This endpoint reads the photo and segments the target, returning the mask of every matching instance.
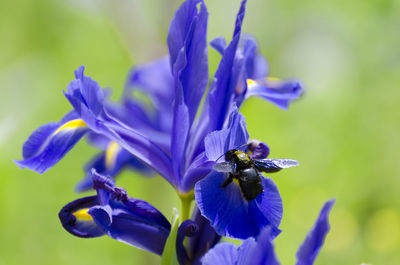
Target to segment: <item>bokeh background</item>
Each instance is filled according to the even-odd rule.
[[[295,77],[303,81],[307,89],[302,99],[292,105],[289,111],[283,111],[260,99],[250,99],[243,107],[251,137],[267,142],[271,148],[271,157],[295,158],[301,162],[300,167],[279,173],[274,176],[284,201],[283,233],[276,239],[276,248],[282,264],[293,264],[297,248],[314,222],[323,203],[334,196],[337,200],[331,216],[332,228],[316,264],[400,264],[400,169],[399,165],[400,107],[400,0],[343,1],[249,0],[243,31],[255,35],[270,64],[272,76]],[[56,166],[43,175],[17,168],[11,160],[21,158],[21,146],[30,133],[39,125],[58,120],[71,108],[61,92],[73,78],[73,71],[80,65],[86,65],[86,73],[105,87],[113,87],[113,99],[118,99],[124,85],[127,71],[135,64],[147,62],[166,54],[166,36],[170,19],[182,1],[167,0],[63,0],[0,1],[0,210],[0,264],[83,264],[158,264],[158,257],[106,237],[86,240],[73,237],[62,229],[57,216],[59,209],[68,202],[81,196],[73,191],[74,185],[83,175],[82,165],[97,151],[82,141]],[[148,200],[170,218],[173,206],[179,206],[177,195],[159,176],[148,180],[131,172],[124,172],[118,182],[126,188],[131,196]],[[230,38],[240,0],[205,0],[209,10],[209,40],[220,35]],[[211,77],[221,57],[210,49]]]

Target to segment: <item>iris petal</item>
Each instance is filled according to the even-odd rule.
[[[282,217],[283,210],[281,197],[275,184],[270,178],[262,178],[262,182],[264,190],[257,198],[251,201],[247,201],[242,194],[239,186],[234,182],[223,188],[221,186],[227,178],[227,174],[213,171],[208,176],[196,183],[195,190],[196,201],[201,212],[209,221],[219,235],[242,239],[244,239],[252,236],[256,237],[265,226],[272,226],[273,230],[273,236],[277,236],[280,232],[278,228]]]
[[[97,196],[90,196],[92,197],[87,197],[76,200],[66,205],[59,213],[59,217],[62,224],[65,229],[72,234],[79,237],[87,238],[94,237],[98,237],[104,235],[105,233],[102,228],[95,223],[91,217],[87,212],[89,208],[95,206],[99,204]]]
[[[206,254],[202,259],[202,265],[213,265],[217,264],[222,265],[233,265],[237,264],[238,254],[238,250],[236,246],[231,243],[221,243],[217,245]]]
[[[59,122],[50,123],[42,126],[35,130],[26,141],[23,146],[23,160],[14,161],[20,168],[28,168],[41,174],[47,171],[66,155],[75,144],[81,139],[83,135],[89,131],[85,124],[81,119],[77,119],[77,114],[73,111],[69,113]]]
[[[247,89],[246,98],[253,96],[257,96],[269,101],[274,104],[283,109],[287,109],[291,101],[298,99],[303,91],[303,89],[300,83],[296,81],[290,80],[283,80],[270,78],[256,80],[248,79],[247,82]]]
[[[330,228],[329,221],[328,219],[330,211],[334,204],[335,200],[331,200],[326,202],[321,211],[316,222],[311,230],[296,253],[297,261],[296,265],[312,265],[320,251],[325,239],[326,235]]]
[[[159,216],[153,216],[155,208],[147,204],[141,204],[142,201],[130,198],[130,204],[127,204],[115,201],[110,201],[110,205],[93,207],[89,210],[89,214],[93,217],[94,221],[112,238],[141,249],[161,255],[166,241],[168,237],[170,226],[168,222],[169,221],[159,222]],[[142,205],[139,207],[132,207],[138,204]],[[157,211],[158,215],[162,214]]]

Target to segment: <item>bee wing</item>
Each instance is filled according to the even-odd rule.
[[[219,172],[229,172],[227,173],[234,172],[235,170],[235,164],[232,162],[229,161],[225,162],[217,163],[213,165],[213,169]]]
[[[255,167],[260,171],[268,173],[271,173],[279,171],[282,169],[293,167],[299,165],[299,162],[295,160],[289,159],[255,159],[254,162]]]

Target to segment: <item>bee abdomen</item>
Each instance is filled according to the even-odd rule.
[[[259,174],[254,168],[246,168],[248,169],[241,170],[237,176],[239,183],[241,191],[246,200],[249,201],[254,200],[259,194],[263,192],[263,188],[260,175]]]

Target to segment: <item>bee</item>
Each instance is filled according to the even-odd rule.
[[[290,159],[253,159],[245,152],[235,149],[231,149],[224,154],[225,158],[225,162],[217,163],[213,166],[214,170],[221,172],[228,173],[229,175],[227,179],[222,183],[221,187],[224,188],[229,185],[232,181],[236,180],[239,184],[241,192],[246,200],[250,201],[254,200],[257,196],[263,192],[263,186],[261,180],[261,172],[272,173],[282,170],[281,169],[293,167],[299,165],[298,161]]]

